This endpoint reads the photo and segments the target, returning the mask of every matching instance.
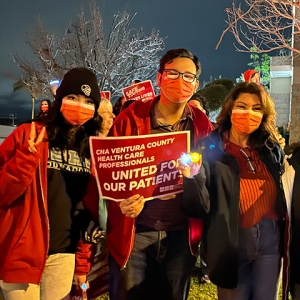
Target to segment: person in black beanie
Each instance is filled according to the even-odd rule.
[[[96,77],[90,70],[83,68],[74,68],[65,75],[59,87],[56,92],[53,108],[49,114],[41,120],[47,124],[47,131],[49,138],[54,147],[64,150],[67,146],[71,146],[70,143],[75,147],[77,151],[88,158],[90,157],[88,141],[90,135],[97,135],[96,132],[101,126],[102,119],[97,112],[100,102],[100,92]]]
[[[15,300],[66,299],[71,289],[75,265],[75,253],[78,252],[78,261],[82,256],[80,251],[89,252],[90,244],[84,244],[80,237],[91,217],[95,220],[99,219],[96,211],[92,217],[79,205],[84,198],[98,193],[94,177],[91,172],[90,160],[89,137],[97,134],[101,125],[101,118],[97,112],[100,101],[100,92],[95,74],[86,68],[74,68],[65,74],[60,86],[57,90],[53,107],[48,114],[33,122],[21,124],[0,146],[0,287],[3,293],[4,299]],[[84,274],[89,269],[89,265],[81,266],[81,270]],[[91,240],[88,235],[83,234],[86,243]]]

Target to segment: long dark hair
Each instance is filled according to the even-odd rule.
[[[39,113],[37,114],[36,118],[40,118],[49,113],[50,110],[52,106],[52,102],[48,99],[44,99],[40,101],[39,109],[40,109]],[[46,112],[42,111],[41,106],[42,108],[42,104],[43,102],[47,102],[48,106],[48,110]]]
[[[122,101],[123,97],[121,95],[116,101],[113,107],[113,112],[115,116],[118,116],[119,115],[122,108]]]

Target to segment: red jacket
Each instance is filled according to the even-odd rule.
[[[121,267],[121,268],[125,267],[131,252],[134,245],[135,225],[135,219],[127,217],[122,213],[117,203],[111,200],[108,207],[107,236],[107,242],[110,253]],[[111,129],[109,135],[114,136],[129,136],[150,134],[151,126],[150,111],[152,106],[156,99],[147,102],[137,101],[132,104],[117,117],[112,128]],[[204,113],[198,109],[187,104],[189,107],[192,113],[194,128],[194,142],[195,144],[201,139],[207,136],[214,128]],[[191,251],[195,256],[197,253],[198,245],[202,235],[203,224],[202,220],[189,218],[190,230],[190,245]]]
[[[0,262],[0,279],[6,282],[25,283],[39,284],[41,279],[48,253],[49,241],[49,227],[47,203],[47,174],[48,142],[44,141],[39,145],[37,153],[31,153],[28,149],[28,143],[31,124],[24,124],[15,129],[11,135],[6,138],[0,146]],[[76,260],[82,259],[81,268],[78,273],[86,273],[89,268],[87,259],[90,255],[89,251],[90,245],[79,245],[80,252]],[[93,199],[98,195],[97,190],[89,189],[89,193],[94,193]],[[36,123],[38,133],[44,124]],[[93,179],[90,184],[94,185]]]

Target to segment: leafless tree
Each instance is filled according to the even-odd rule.
[[[296,54],[300,54],[300,50],[294,47],[292,41],[292,37],[294,38],[294,42],[298,41],[300,37],[300,23],[299,14],[295,14],[295,9],[300,6],[300,0],[245,0],[245,5],[237,4],[234,1],[231,8],[226,8],[225,10],[227,14],[227,27],[223,32],[216,47],[218,48],[224,37],[227,32],[231,32],[239,45],[235,46],[238,51],[247,52],[251,52],[251,49],[255,48],[257,53],[266,53],[276,50],[283,51],[287,50],[295,53]]]
[[[78,22],[70,24],[63,39],[60,47],[62,55],[69,64],[85,66],[93,70],[99,79],[99,85],[101,89],[109,89],[113,94],[120,94],[122,88],[130,84],[133,78],[138,78],[142,80],[151,79],[157,70],[158,62],[158,52],[164,49],[164,39],[159,36],[159,32],[153,29],[150,34],[144,33],[143,29],[136,30],[130,28],[132,21],[136,14],[132,16],[125,12],[115,14],[107,36],[104,34],[103,23],[103,18],[100,10],[93,0],[90,4],[91,19],[86,19],[84,11],[80,13]]]
[[[238,44],[236,47],[237,51],[250,52],[254,48],[256,53],[267,53],[275,50],[284,55],[292,55],[293,72],[290,108],[290,143],[298,141],[300,132],[299,117],[299,113],[297,109],[299,105],[300,77],[298,76],[299,72],[300,64],[300,0],[245,0],[243,4],[234,2],[231,8],[226,8],[227,18],[227,27],[223,32],[216,47],[218,48],[224,36],[228,32],[232,32]]]
[[[17,53],[13,54],[12,58],[21,71],[21,78],[12,74],[6,74],[16,80],[16,87],[26,89],[35,97],[50,95],[49,80],[56,78],[62,78],[65,72],[74,67],[87,67],[95,73],[99,81],[100,90],[110,90],[113,95],[120,95],[123,87],[130,85],[131,81],[137,78],[141,80],[153,79],[157,71],[159,60],[158,53],[164,49],[164,38],[160,37],[159,32],[154,29],[148,34],[141,29],[130,28],[132,21],[136,14],[130,15],[125,12],[115,14],[107,35],[104,34],[103,19],[100,9],[96,6],[96,2],[92,0],[90,4],[90,14],[87,18],[83,8],[75,22],[71,21],[62,34],[56,34],[45,29],[39,18],[34,32],[27,37],[27,43],[35,56],[35,61],[30,61]]]

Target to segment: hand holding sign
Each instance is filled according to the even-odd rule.
[[[183,153],[179,161],[179,165],[178,169],[184,177],[191,178],[198,174],[200,170],[202,163],[202,155],[198,153],[194,152],[192,153]]]
[[[142,210],[144,206],[145,200],[144,202],[144,197],[137,194],[124,200],[120,202],[120,208],[123,214],[127,216],[128,217],[134,218],[138,216]]]
[[[174,195],[183,192],[182,178],[177,168],[180,155],[189,151],[189,131],[178,132],[154,134],[128,137],[90,137],[90,144],[92,156],[92,161],[96,169],[96,177],[99,190],[101,197],[109,200],[122,201],[122,208],[127,202],[123,199],[128,199],[134,195],[143,195],[145,200],[156,199],[168,200],[174,198]],[[128,207],[123,213],[131,217],[134,212],[127,212]]]

